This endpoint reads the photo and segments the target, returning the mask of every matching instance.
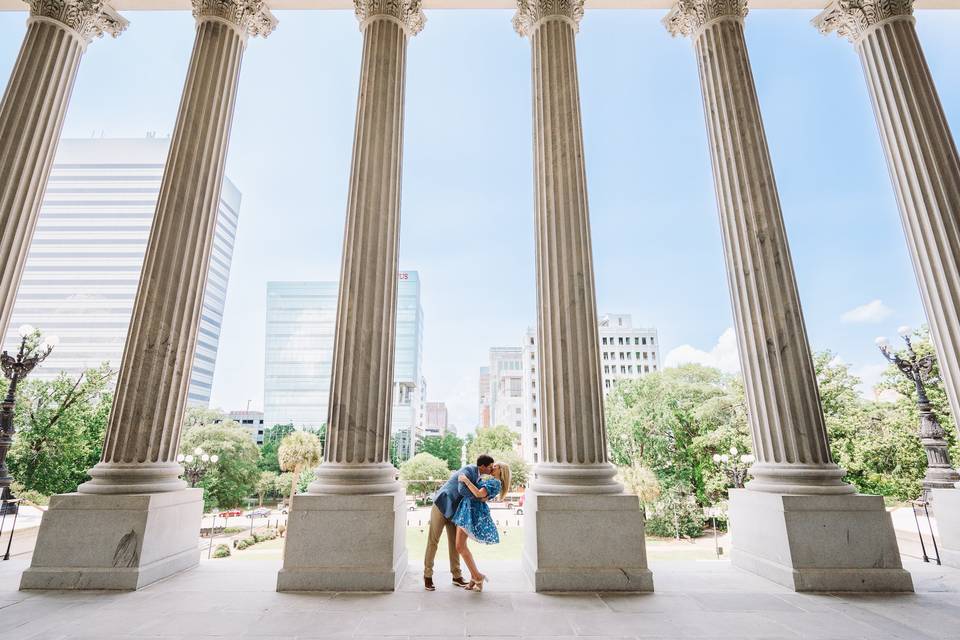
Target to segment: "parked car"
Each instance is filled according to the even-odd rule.
[[[243,514],[242,510],[238,509],[234,509],[236,510],[231,510],[221,511],[218,515],[223,518],[236,517],[242,516]]]
[[[269,516],[271,514],[271,510],[265,507],[261,507],[254,510],[248,513],[245,517],[252,518],[260,518]]]

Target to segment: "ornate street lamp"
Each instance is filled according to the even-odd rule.
[[[927,457],[927,472],[922,482],[923,490],[922,500],[928,503],[931,497],[930,490],[936,488],[953,488],[960,479],[960,475],[951,465],[945,431],[938,422],[925,391],[924,383],[929,379],[935,362],[934,355],[918,357],[912,346],[910,326],[902,326],[898,330],[906,345],[906,358],[892,351],[889,341],[882,337],[876,339],[876,343],[884,357],[898,368],[915,386],[917,394],[917,404],[920,416],[919,437]]]
[[[0,489],[0,514],[16,511],[15,500],[10,487],[13,479],[9,474],[6,463],[7,454],[12,444],[15,433],[14,416],[17,386],[26,378],[31,371],[48,357],[59,340],[52,336],[44,340],[40,332],[30,325],[23,325],[18,329],[21,340],[17,353],[13,357],[4,350],[0,356],[0,366],[9,383],[6,397],[0,405]]]
[[[750,454],[740,454],[736,447],[730,447],[729,454],[714,454],[712,457],[714,463],[729,477],[731,482],[735,488],[743,488],[747,477],[750,465],[755,461],[755,457]]]
[[[215,454],[211,455],[207,454],[201,447],[197,447],[192,454],[181,454],[177,456],[177,462],[184,466],[184,474],[192,489],[196,486],[209,470],[209,465],[216,464],[219,460],[219,456]]]

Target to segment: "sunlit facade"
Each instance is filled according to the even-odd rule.
[[[166,138],[102,139],[65,139],[60,142],[19,289],[5,345],[16,343],[18,326],[29,324],[60,338],[60,344],[32,377],[49,380],[64,372],[71,376],[106,362],[119,369],[169,144]],[[229,179],[224,179],[188,398],[190,405],[209,405],[242,195]]]

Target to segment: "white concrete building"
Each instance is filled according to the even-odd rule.
[[[491,426],[490,385],[490,370],[489,366],[480,367],[478,385],[478,418],[477,427],[487,427]]]
[[[119,370],[170,141],[166,138],[149,137],[137,139],[65,139],[60,141],[4,344],[8,346],[19,342],[18,327],[27,323],[60,338],[60,343],[46,362],[31,375],[37,379],[53,379],[63,371],[72,377],[105,362]],[[220,199],[188,395],[189,405],[205,406],[209,404],[241,200],[240,191],[225,176]]]
[[[259,446],[263,446],[265,428],[264,423],[264,413],[260,411],[241,410],[239,411],[230,411],[226,416],[226,420],[233,421],[249,432],[252,440]],[[215,424],[221,422],[221,420],[214,420]]]
[[[635,379],[658,370],[660,361],[659,352],[659,340],[656,328],[643,328],[633,327],[631,314],[602,314],[598,321],[600,353],[604,396],[621,380]],[[523,397],[521,443],[522,454],[529,463],[537,463],[543,458],[540,449],[540,430],[539,426],[540,412],[538,389],[540,382],[536,331],[529,327],[523,339]]]
[[[523,349],[519,347],[494,347],[489,350],[489,390],[490,426],[506,426],[519,435],[521,434],[523,418],[523,379],[522,361]]]
[[[445,402],[426,402],[424,436],[444,436],[448,431],[448,410]]]

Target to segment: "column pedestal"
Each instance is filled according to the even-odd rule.
[[[645,548],[645,525],[638,498],[632,495],[558,495],[540,494],[531,489],[526,492],[524,508],[525,525],[522,567],[538,592],[561,591],[617,591],[650,592],[654,590],[652,572],[648,569]]]
[[[370,495],[297,495],[293,497],[287,532],[288,539],[296,540],[296,544],[286,544],[283,565],[278,575],[277,591],[393,591],[399,586],[408,565],[406,545],[406,501],[402,490],[392,494]]]
[[[960,489],[932,489],[931,494],[931,500],[933,507],[933,515],[936,519],[936,523],[938,535],[937,540],[938,548],[942,564],[946,566],[960,568]]]
[[[730,492],[729,511],[730,529],[733,537],[731,559],[733,565],[800,592],[913,592],[912,577],[902,566],[891,519],[880,496],[855,495],[788,495],[733,488]]]
[[[202,489],[187,489],[182,491],[139,495],[95,495],[75,493],[52,496],[48,511],[44,513],[31,565],[22,575],[20,589],[57,589],[136,590],[164,578],[197,565],[199,561],[198,528],[203,508]]]

